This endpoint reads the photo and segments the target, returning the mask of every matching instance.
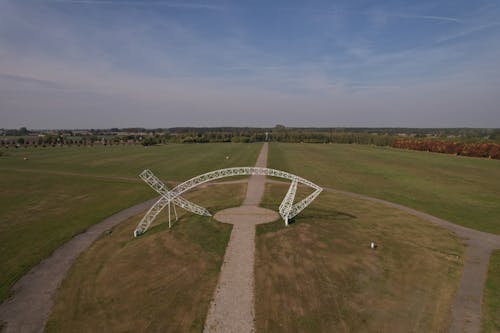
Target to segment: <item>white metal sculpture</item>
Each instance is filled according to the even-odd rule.
[[[190,179],[180,184],[170,191],[150,170],[146,169],[140,174],[140,178],[161,195],[160,199],[151,207],[139,223],[134,231],[134,237],[144,234],[158,214],[166,207],[168,207],[169,227],[171,227],[171,203],[177,220],[177,214],[175,208],[176,205],[184,209],[199,215],[208,216],[212,216],[208,210],[185,199],[180,195],[197,186],[207,182],[227,177],[235,176],[256,175],[276,177],[287,179],[292,181],[289,189],[279,208],[279,212],[286,225],[288,225],[289,220],[298,214],[310,204],[321,192],[322,188],[315,184],[303,178],[284,171],[269,168],[251,167],[237,167],[231,168],[221,169],[206,173]],[[293,204],[295,197],[298,183],[311,187],[314,191],[300,202]]]
[[[293,179],[291,184],[282,202],[279,207],[279,212],[281,216],[284,220],[285,221],[285,225],[288,225],[288,222],[289,218],[294,217],[289,215],[293,207],[293,203],[295,196],[298,182],[297,179]]]

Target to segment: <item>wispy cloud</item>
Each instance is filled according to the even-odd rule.
[[[411,15],[397,14],[394,14],[389,16],[405,19],[415,19],[430,20],[443,21],[448,22],[463,23],[463,20],[458,18],[443,16],[422,15]]]
[[[436,40],[436,43],[442,43],[455,40],[477,33],[493,28],[499,27],[500,26],[500,22],[492,22],[490,23],[484,24],[471,27],[469,27],[457,33],[452,33],[445,36],[441,37]]]
[[[375,8],[368,11],[364,13],[369,17],[371,21],[377,25],[385,25],[390,21],[395,19],[406,20],[415,20],[432,21],[436,21],[460,24],[464,23],[464,20],[460,18],[450,16],[432,15],[421,15],[415,14],[411,12],[403,12],[392,10],[379,8]]]
[[[25,85],[35,85],[43,87],[59,89],[60,87],[61,89],[61,85],[55,82],[47,80],[43,80],[25,76],[5,74],[6,73],[0,73],[0,80],[7,81],[11,82],[14,85],[18,84]]]

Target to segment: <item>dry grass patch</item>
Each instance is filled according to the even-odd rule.
[[[285,228],[281,222],[258,226],[256,245],[256,326],[259,331],[268,332],[446,332],[450,321],[450,307],[461,276],[463,247],[452,233],[402,212],[373,203],[354,199],[331,193],[322,193],[317,200],[296,218],[295,223]],[[275,209],[288,188],[269,184],[266,191],[265,206]],[[380,245],[376,250],[371,250],[369,245],[372,240]]]
[[[60,287],[53,310],[46,328],[47,332],[122,332],[126,331],[183,332],[198,332],[202,330],[211,297],[215,288],[223,256],[231,231],[231,226],[217,222],[211,218],[201,217],[192,214],[184,213],[179,210],[180,218],[170,231],[166,223],[156,225],[144,235],[136,239],[132,238],[132,232],[142,215],[133,218],[115,228],[111,234],[104,235],[79,257]],[[195,191],[186,197],[214,212],[223,208],[240,205],[246,190],[246,184],[216,186]],[[166,222],[164,214],[161,219]]]

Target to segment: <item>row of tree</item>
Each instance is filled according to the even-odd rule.
[[[453,142],[442,141],[424,140],[419,140],[397,139],[392,143],[392,147],[403,149],[407,149],[425,151],[440,153],[452,154],[464,156],[489,158],[496,159],[500,159],[500,144],[494,143],[475,143]]]
[[[282,125],[277,125],[272,128],[241,128],[231,127],[209,128],[179,128],[146,130],[142,128],[116,129],[100,130],[90,130],[78,136],[73,132],[68,130],[60,131],[56,133],[37,134],[24,128],[17,130],[15,134],[29,134],[25,136],[6,136],[0,137],[0,147],[14,147],[79,146],[140,144],[145,146],[174,143],[240,142],[244,143],[270,141],[283,142],[361,144],[369,144],[373,145],[460,155],[467,156],[499,159],[500,143],[491,139],[497,139],[497,129],[418,129],[410,135],[405,133],[409,129],[361,129],[325,128],[288,128]],[[429,132],[437,134],[463,133],[460,137],[434,137]]]
[[[60,136],[48,136],[44,137],[29,137],[7,138],[0,139],[0,147],[8,148],[11,147],[33,147],[78,146],[109,145],[139,144],[144,142],[144,138],[132,138],[130,139],[126,137],[102,137],[86,136],[82,137]],[[154,142],[154,144],[163,143],[168,143],[168,140],[159,140]]]

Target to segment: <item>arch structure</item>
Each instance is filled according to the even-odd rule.
[[[134,236],[136,237],[146,232],[149,227],[156,217],[164,208],[168,207],[169,225],[169,229],[171,226],[171,206],[177,219],[176,205],[193,213],[204,216],[211,216],[211,214],[207,209],[185,199],[180,195],[202,184],[212,181],[227,177],[236,176],[240,176],[255,175],[277,177],[291,180],[290,186],[282,202],[279,207],[279,212],[286,225],[288,225],[289,220],[298,214],[304,209],[320,194],[323,189],[317,185],[303,178],[287,172],[275,169],[256,167],[236,167],[230,168],[220,169],[197,176],[186,181],[169,190],[164,183],[159,180],[149,169],[145,170],[138,176],[143,180],[152,188],[161,195],[160,199],[151,207],[141,220],[134,231]],[[313,192],[305,198],[294,204],[298,183],[313,188]]]

